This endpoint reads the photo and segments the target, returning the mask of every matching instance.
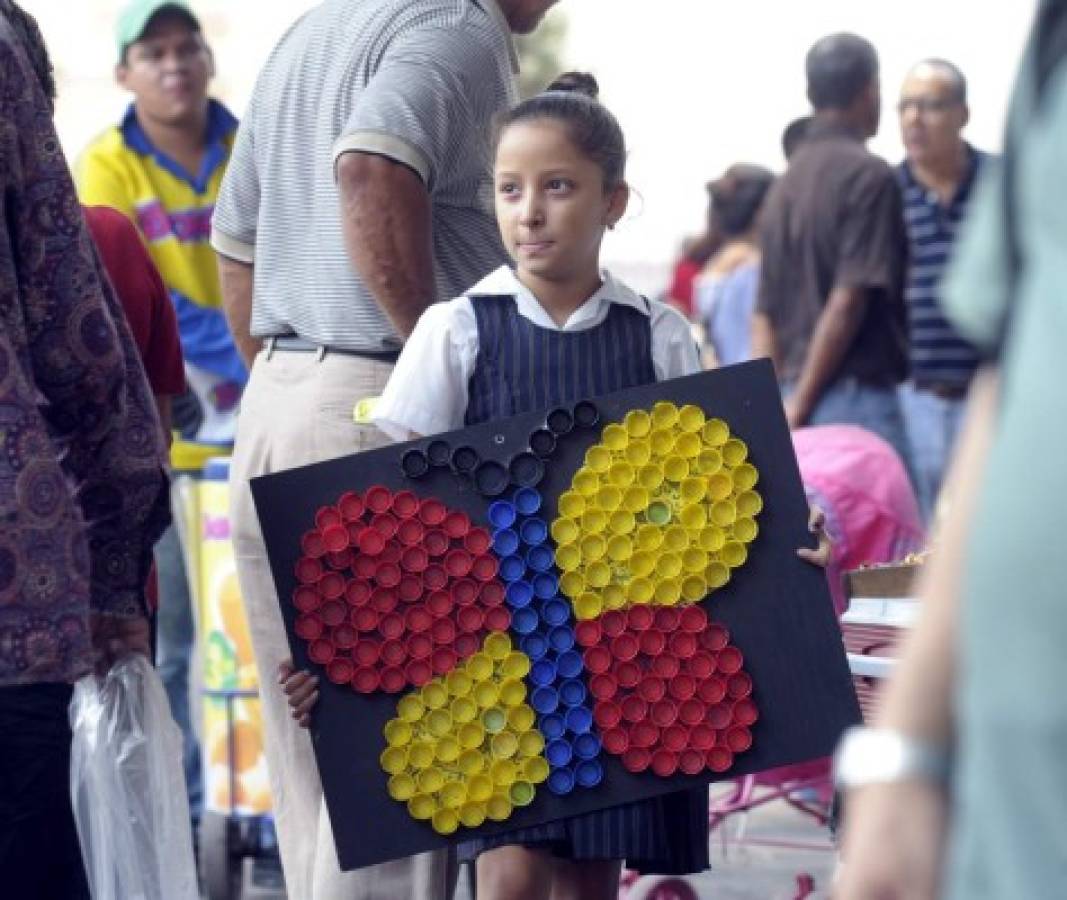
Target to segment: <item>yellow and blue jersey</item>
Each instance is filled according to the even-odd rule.
[[[109,128],[90,144],[77,162],[75,175],[82,203],[116,208],[137,225],[168,289],[176,311],[186,372],[187,393],[174,402],[175,439],[172,450],[172,463],[177,470],[199,470],[208,458],[229,452],[235,435],[237,407],[248,373],[236,349],[223,314],[215,255],[209,243],[214,206],[239,123],[220,102],[212,100],[209,105],[206,150],[199,172],[192,174],[153,145],[137,120],[133,103],[119,125]]]

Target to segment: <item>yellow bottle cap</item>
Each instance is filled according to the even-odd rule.
[[[398,801],[406,801],[412,798],[416,792],[416,784],[414,778],[405,772],[391,776],[388,781],[387,789],[391,798]]]
[[[407,694],[398,701],[397,708],[398,715],[404,722],[412,723],[421,719],[424,713],[424,704],[417,694]]]
[[[634,577],[629,583],[627,597],[630,602],[637,604],[643,604],[651,602],[654,598],[655,586],[651,579],[643,577]]]
[[[591,591],[587,591],[578,596],[574,601],[574,609],[575,615],[578,620],[586,620],[595,618],[603,613],[603,600],[599,594]]]
[[[580,572],[572,570],[562,573],[559,583],[562,593],[569,598],[573,600],[577,599],[585,590],[585,580]]]
[[[654,491],[660,487],[664,480],[664,474],[661,465],[657,462],[653,461],[643,466],[638,470],[637,479],[639,484],[648,491]]]
[[[732,530],[734,539],[745,544],[752,542],[758,534],[758,526],[752,518],[744,517],[736,519]]]
[[[635,535],[635,543],[638,550],[649,552],[656,550],[662,545],[664,537],[664,530],[660,525],[648,524],[643,524],[637,527]]]
[[[763,507],[763,502],[761,496],[755,491],[750,490],[742,493],[736,498],[735,503],[739,516],[750,517],[754,517],[762,511]]]
[[[507,679],[518,678],[522,678],[529,673],[531,666],[531,662],[528,656],[520,651],[511,651],[502,662],[501,669],[501,674]]]
[[[462,669],[456,669],[447,675],[445,679],[445,685],[448,692],[452,697],[460,697],[465,696],[470,693],[473,685],[472,679],[467,672]]]
[[[516,807],[524,807],[528,805],[533,801],[535,794],[535,788],[530,782],[524,781],[516,781],[511,787],[509,793],[509,798],[512,804]]]
[[[441,737],[451,731],[453,724],[452,718],[449,709],[441,709],[437,710],[432,710],[428,715],[426,720],[428,728],[431,734],[437,737]]]
[[[458,740],[454,737],[449,735],[444,735],[438,741],[436,747],[436,757],[439,762],[449,764],[454,763],[458,760],[461,750]]]
[[[482,825],[486,819],[486,809],[484,803],[476,802],[468,802],[463,805],[459,811],[459,818],[461,823],[468,828],[476,828]]]
[[[433,814],[431,822],[433,828],[438,834],[447,835],[453,834],[457,829],[459,824],[458,816],[455,810],[449,809],[439,809]]]
[[[587,510],[581,518],[581,530],[586,536],[602,532],[606,527],[608,519],[607,513],[601,509],[593,507]]]
[[[685,432],[699,433],[704,426],[706,418],[704,411],[695,405],[685,405],[679,410],[678,419],[678,426]]]
[[[582,468],[575,475],[572,484],[572,489],[588,501],[588,498],[596,493],[600,486],[597,474],[590,469]]]
[[[464,749],[474,749],[481,746],[485,737],[485,730],[481,722],[475,721],[461,726],[458,732],[458,738],[461,745]]]
[[[647,507],[649,500],[648,490],[640,485],[633,485],[624,492],[622,503],[623,508],[633,514],[641,512]]]
[[[633,531],[636,525],[636,521],[633,513],[624,508],[620,508],[610,515],[608,529],[615,534],[620,535],[628,535]]]
[[[682,551],[688,547],[690,539],[688,530],[682,525],[671,525],[664,531],[664,546],[668,551],[677,552]]]
[[[409,759],[409,752],[400,747],[388,747],[381,754],[379,759],[381,767],[387,774],[396,775],[404,771],[407,767]],[[429,758],[432,762],[432,751]]]
[[[493,780],[490,774],[476,774],[470,778],[467,787],[467,797],[469,802],[487,802],[492,795],[494,787]]]
[[[518,753],[521,758],[526,758],[540,755],[544,749],[545,745],[544,738],[540,731],[534,730],[527,730],[518,735]]]
[[[561,572],[571,572],[577,570],[582,561],[580,549],[574,544],[558,547],[555,554],[556,564]]]
[[[679,411],[676,405],[667,401],[661,401],[654,404],[652,408],[651,414],[653,426],[657,428],[668,428],[672,427],[677,423],[679,416]]]
[[[602,445],[594,445],[586,452],[584,464],[590,471],[600,474],[607,471],[612,462],[612,455],[610,450],[606,447]]]
[[[491,707],[483,713],[482,721],[485,731],[490,735],[499,733],[505,728],[507,721],[506,711],[498,707]]]
[[[680,456],[689,460],[695,460],[703,448],[703,444],[699,435],[684,432],[676,437],[674,444],[673,451]]]
[[[512,815],[513,807],[510,801],[506,796],[494,794],[486,804],[487,810],[487,818],[494,821],[504,821]]]
[[[408,809],[409,813],[414,819],[422,821],[430,820],[436,810],[436,803],[433,797],[423,794],[417,794],[408,801]]]
[[[627,600],[626,590],[622,583],[613,582],[607,585],[602,589],[601,593],[604,609],[611,610],[621,609],[626,606]]]
[[[486,636],[482,650],[488,655],[491,660],[496,661],[503,660],[512,650],[512,643],[509,635],[505,632],[493,632]]]
[[[663,472],[667,482],[678,483],[684,480],[689,474],[689,463],[687,459],[672,449],[663,461]]]
[[[579,528],[578,524],[574,519],[563,516],[554,521],[550,528],[550,533],[557,546],[571,543],[577,539],[579,532]]]
[[[614,536],[608,541],[607,552],[610,559],[616,562],[624,562],[632,556],[633,550],[632,542],[627,535],[622,534]]]
[[[722,529],[714,525],[710,525],[701,531],[699,545],[701,549],[709,553],[714,553],[719,551],[724,546],[726,538],[725,533]]]
[[[589,534],[580,542],[580,547],[583,561],[588,562],[594,562],[602,558],[606,550],[607,543],[604,537],[599,534]]]
[[[439,794],[440,803],[443,807],[453,810],[457,810],[465,803],[467,791],[465,785],[462,781],[454,780],[446,783],[442,788]]]
[[[696,464],[696,468],[699,473],[706,476],[714,474],[722,468],[722,459],[721,452],[717,449],[705,446],[697,456]]]
[[[682,562],[679,554],[672,552],[668,552],[660,555],[656,561],[655,568],[656,577],[663,579],[669,579],[678,576],[682,570]]]
[[[594,588],[603,588],[610,582],[612,573],[610,568],[604,561],[597,561],[590,564],[587,568],[587,581],[590,586]]]
[[[707,552],[695,547],[691,547],[682,553],[682,560],[683,570],[688,574],[702,574],[709,561]]]
[[[735,438],[730,438],[723,447],[722,451],[724,464],[731,467],[739,466],[747,457],[748,453],[748,449],[745,443],[739,439]]]
[[[432,766],[420,772],[417,778],[417,782],[418,788],[421,793],[433,795],[442,788],[445,782],[444,773],[438,768]]]
[[[486,679],[475,684],[473,695],[479,706],[485,709],[493,706],[497,701],[499,697],[499,691],[496,681]]]
[[[387,744],[394,747],[401,747],[409,744],[412,739],[413,733],[412,728],[410,724],[400,719],[393,719],[386,723],[384,730],[384,734]]]
[[[609,514],[620,506],[622,498],[622,494],[621,490],[613,485],[608,485],[600,488],[597,494],[596,499],[597,506],[605,512]]]
[[[550,768],[546,759],[542,756],[534,756],[527,760],[523,765],[522,772],[524,779],[534,784],[539,784],[544,782],[548,777],[550,773]]]
[[[469,749],[462,752],[457,760],[457,767],[461,773],[468,776],[477,774],[482,771],[485,765],[486,758],[484,753],[479,749]]]
[[[443,683],[438,678],[425,685],[422,689],[422,699],[428,709],[433,710],[440,709],[446,706],[449,701],[449,694]]]
[[[727,566],[721,562],[716,561],[709,564],[705,572],[705,578],[710,589],[713,590],[723,587],[730,580],[730,572]]]
[[[746,462],[737,466],[733,469],[732,476],[734,487],[737,492],[741,492],[749,490],[755,486],[758,480],[758,472],[754,466]]]
[[[518,750],[519,739],[513,732],[505,730],[493,737],[491,744],[491,750],[495,758],[499,760],[507,760],[512,758]]]
[[[698,602],[704,598],[708,592],[708,585],[702,573],[699,575],[692,575],[687,577],[682,581],[681,588],[681,593],[682,599],[692,603]]]
[[[747,551],[744,545],[737,541],[727,541],[720,553],[721,560],[732,569],[737,568],[744,564],[747,558]]]
[[[582,515],[586,508],[586,501],[583,495],[575,491],[567,491],[560,495],[558,503],[558,507],[560,515],[572,519],[576,519]]]
[[[636,477],[636,472],[633,466],[628,462],[620,462],[613,463],[607,474],[607,477],[610,484],[622,490],[627,488],[632,485]]]
[[[681,595],[681,585],[679,579],[667,577],[660,580],[656,583],[654,595],[655,602],[661,605],[674,605],[679,602]]]
[[[602,436],[602,440],[605,447],[610,451],[615,452],[619,452],[625,449],[629,442],[629,434],[627,428],[621,424],[613,423],[608,425],[603,429]]]
[[[683,480],[680,485],[680,496],[683,504],[693,504],[698,502],[704,498],[707,488],[707,482],[704,477],[691,475]]]
[[[509,758],[497,758],[491,763],[489,772],[494,784],[494,788],[499,787],[507,788],[515,781],[518,775],[518,769],[515,763]],[[517,739],[511,754],[517,747]]]
[[[725,422],[718,418],[708,419],[703,427],[702,432],[702,436],[705,443],[712,447],[719,447],[726,443],[729,437],[729,429]]]
[[[650,576],[655,569],[656,561],[656,556],[653,552],[639,551],[633,554],[629,562],[630,571],[633,576],[640,577]]]
[[[731,500],[722,500],[714,503],[711,509],[711,519],[714,524],[720,527],[726,527],[732,524],[735,520],[737,515],[735,506]]]
[[[628,433],[632,437],[642,437],[647,436],[651,429],[652,425],[651,417],[645,410],[631,410],[624,418],[623,423]]]
[[[637,469],[650,461],[652,453],[651,442],[646,437],[641,439],[633,440],[627,447],[624,454],[626,460],[635,470],[635,479]]]
[[[433,742],[423,740],[413,742],[408,751],[408,765],[413,769],[420,771],[425,769],[432,765],[435,755],[435,746]]]
[[[493,672],[493,666],[492,661],[486,652],[477,652],[470,657],[467,663],[467,670],[471,677],[475,682],[482,681],[491,677]]]
[[[732,478],[725,472],[721,471],[707,478],[707,498],[712,501],[720,501],[730,496],[733,489]]]
[[[499,692],[500,703],[506,708],[510,708],[520,705],[526,699],[526,687],[520,676],[519,678],[509,678],[501,682]]]
[[[698,532],[703,529],[707,521],[707,507],[697,502],[683,507],[679,513],[679,520],[686,529],[693,532]]]
[[[508,725],[519,734],[533,728],[536,717],[534,711],[529,706],[523,705],[508,710]]]

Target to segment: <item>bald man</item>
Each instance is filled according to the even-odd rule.
[[[975,348],[958,334],[942,313],[940,282],[960,225],[966,214],[975,181],[986,156],[963,140],[962,132],[969,119],[966,78],[956,66],[946,60],[929,59],[915,65],[904,80],[898,105],[899,121],[907,158],[896,168],[902,191],[909,246],[905,299],[908,313],[911,379],[900,388],[918,496],[925,519],[932,516],[948,459],[955,444],[967,391],[980,360]]]

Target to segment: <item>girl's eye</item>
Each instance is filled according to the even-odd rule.
[[[505,182],[498,185],[498,193],[505,195],[514,195],[518,193],[518,186],[512,182]]]
[[[573,186],[572,182],[563,178],[552,178],[547,183],[547,189],[554,192],[564,192],[570,190]]]

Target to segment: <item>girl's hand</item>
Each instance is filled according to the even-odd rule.
[[[308,672],[295,670],[291,659],[286,659],[278,666],[278,681],[287,697],[292,716],[301,727],[307,728],[310,721],[310,714],[319,697],[318,687],[319,681],[317,677]]]
[[[826,568],[830,561],[832,552],[832,543],[825,529],[825,514],[818,506],[809,506],[809,530],[818,536],[818,545],[817,549],[799,548],[796,552],[799,557],[821,568]]]

